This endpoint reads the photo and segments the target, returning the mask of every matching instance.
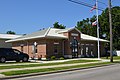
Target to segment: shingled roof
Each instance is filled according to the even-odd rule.
[[[53,28],[48,28],[46,29],[42,30],[35,32],[34,32],[30,34],[24,35],[20,37],[10,40],[6,41],[7,42],[12,42],[16,41],[27,40],[39,38],[55,38],[64,39],[68,39],[68,37],[67,37],[62,34],[59,33],[68,32],[74,29],[75,29],[81,33],[81,38],[83,40],[88,40],[97,41],[98,39],[98,38],[84,34],[82,34],[78,29],[74,28],[61,29]],[[98,40],[105,42],[109,42],[109,41],[101,39]]]
[[[20,37],[22,35],[18,35],[8,34],[0,34],[0,39],[7,39],[5,40],[10,39],[12,39]]]

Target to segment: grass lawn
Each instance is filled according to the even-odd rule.
[[[43,69],[39,69],[25,70],[12,71],[4,72],[0,73],[3,74],[7,76],[20,75],[25,74],[36,73],[47,72],[56,71],[68,69],[79,68],[84,68],[96,66],[101,65],[112,64],[109,62],[104,62],[100,63],[97,63],[87,64],[74,66],[64,67],[48,68]]]
[[[120,60],[120,56],[113,56],[113,60]],[[101,57],[102,59],[106,59],[106,57]],[[110,56],[107,58],[110,59]]]
[[[91,62],[95,62],[99,60],[73,60],[71,61],[62,62],[50,63],[46,63],[42,64],[44,63],[36,64],[27,64],[29,65],[24,64],[18,65],[4,66],[0,66],[0,70],[5,69],[10,69],[17,68],[21,68],[32,67],[45,66],[59,65],[64,64],[68,64],[81,63]]]

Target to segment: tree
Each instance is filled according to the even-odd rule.
[[[120,50],[120,7],[118,6],[114,7],[112,9],[112,18],[113,26],[112,24],[113,28],[113,30],[112,28],[113,32],[113,49],[117,49]],[[83,19],[82,21],[78,21],[76,26],[75,27],[79,29],[82,33],[87,34],[93,36],[97,36],[97,32],[96,34],[97,30],[97,27],[95,26],[91,26],[92,22],[94,22],[96,20],[96,16],[93,16],[93,17],[89,19],[90,18]],[[108,8],[107,8],[101,13],[103,14],[99,15],[99,20],[100,34],[100,38],[103,38],[109,40],[110,39],[110,35],[109,30],[110,32],[109,27],[109,17]]]
[[[88,18],[81,20],[83,21],[78,21],[76,27],[77,28],[83,33],[86,34],[93,36],[97,37],[95,36],[97,36],[96,33],[96,27],[94,26],[92,26],[92,21],[93,23],[96,19],[96,16],[91,17],[93,18]]]
[[[17,34],[13,31],[7,31],[6,34]]]
[[[112,24],[113,30],[112,28],[113,36],[113,49],[117,49],[120,50],[120,7],[118,6],[114,7],[112,9],[112,20],[113,26]],[[106,38],[107,39],[109,40],[110,38],[109,30],[110,32],[109,27],[109,18],[108,9],[109,8],[105,9],[99,17],[99,20],[101,28],[101,34],[106,34],[107,35]]]
[[[67,27],[61,24],[59,26],[59,22],[56,22],[53,24],[54,28],[63,29],[64,29],[66,28]]]

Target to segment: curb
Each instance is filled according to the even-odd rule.
[[[94,66],[83,68],[76,68],[63,70],[54,71],[48,72],[37,73],[25,74],[21,75],[11,76],[1,77],[0,80],[11,79],[25,77],[33,76],[42,75],[48,74],[57,73],[63,72],[72,71],[79,70],[93,68],[106,66],[115,65],[115,63],[110,63],[112,64],[108,64],[102,65]]]

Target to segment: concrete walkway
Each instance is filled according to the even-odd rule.
[[[45,66],[32,67],[23,68],[19,68],[7,69],[0,70],[0,72],[15,71],[18,70],[25,70],[38,69],[49,68],[62,67],[72,66],[81,65],[87,64],[98,63],[103,62],[101,61],[97,62],[92,62],[80,63],[68,64],[63,64],[57,65]]]
[[[1,64],[0,66],[6,66],[19,65],[27,65],[34,64],[47,63],[51,63],[64,62],[75,60],[99,60],[96,58],[75,58],[77,59],[72,59],[60,60],[47,61],[35,60],[28,60],[32,63],[27,62],[29,63],[24,63],[20,62],[22,63],[17,63],[5,64]]]
[[[62,67],[72,66],[81,65],[87,64],[98,63],[105,62],[109,62],[109,60],[100,60],[102,61],[92,62],[79,63],[69,64],[63,64],[57,65],[45,66],[31,67],[24,68],[20,68],[6,69],[0,70],[0,72],[14,71],[19,70],[25,70],[38,69],[49,68]],[[78,59],[85,60],[93,60],[93,59],[88,59],[90,58],[84,59],[86,58],[82,59],[84,58],[81,59],[81,58],[77,59],[72,59],[64,60],[50,61],[34,61],[37,63],[27,63],[13,64],[4,64],[4,66],[8,66],[17,65],[24,65],[35,64],[46,63],[50,63],[63,62],[73,60],[80,60]],[[0,77],[4,77],[4,75],[0,74]],[[94,60],[99,60],[97,59],[93,58],[95,59]],[[2,66],[2,65],[1,64],[1,66]]]

